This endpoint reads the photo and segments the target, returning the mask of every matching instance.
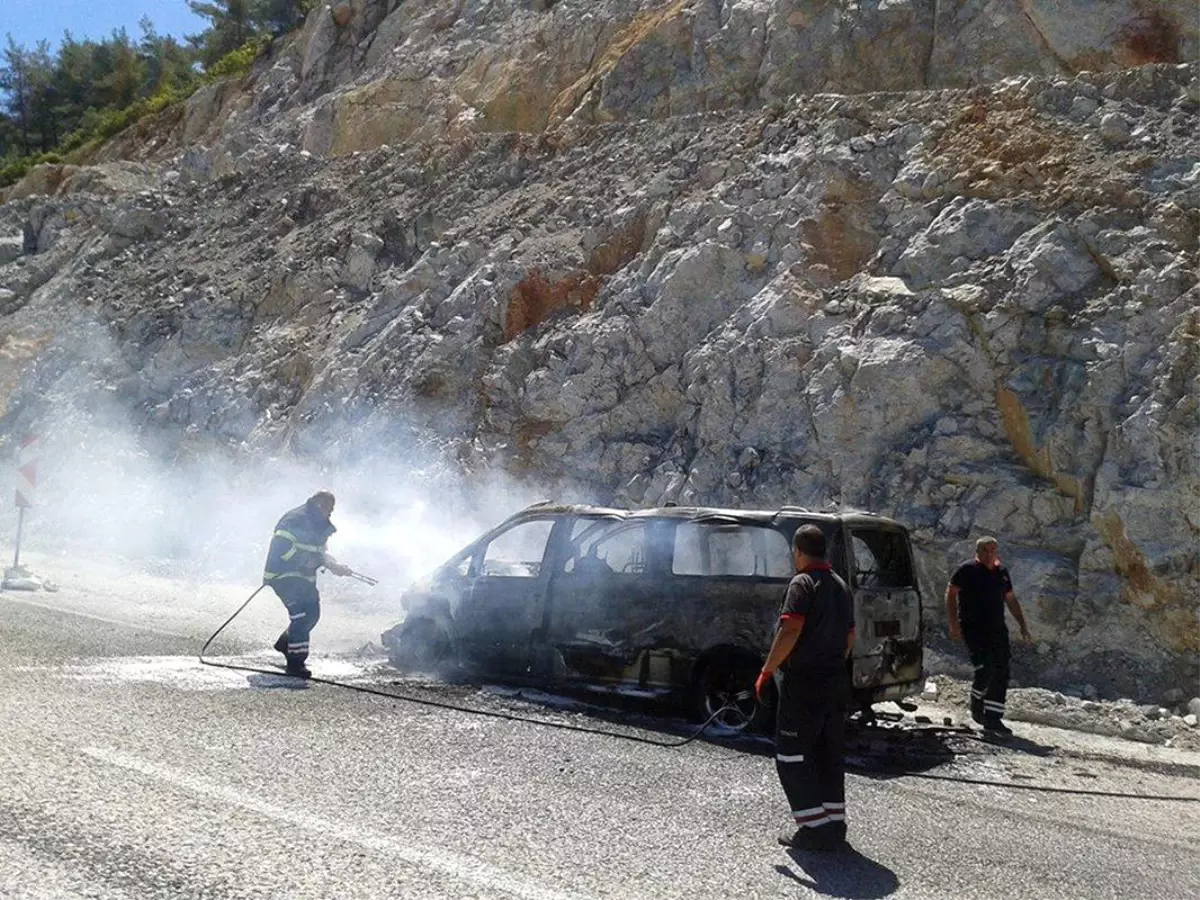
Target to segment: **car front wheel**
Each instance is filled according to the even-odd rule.
[[[423,617],[410,621],[405,621],[389,645],[389,657],[393,665],[402,671],[435,674],[443,672],[453,664],[454,658],[453,641],[444,626],[432,619]]]
[[[692,706],[693,716],[701,721],[708,721],[711,717],[714,724],[727,731],[744,732],[758,732],[769,731],[773,725],[775,685],[769,684],[762,704],[754,696],[754,684],[760,670],[760,662],[747,656],[721,655],[704,662],[695,682]]]

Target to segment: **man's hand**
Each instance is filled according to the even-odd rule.
[[[345,565],[332,561],[328,561],[325,566],[332,574],[345,577],[352,574],[352,569]]]
[[[962,637],[961,626],[957,621],[951,620],[949,624],[949,635],[951,640],[955,642],[962,642]]]
[[[1033,644],[1033,639],[1027,626],[1022,625],[1020,629],[1020,636],[1022,641],[1027,644]]]
[[[763,670],[758,677],[754,687],[756,699],[762,702],[762,692],[764,688],[772,679],[773,673]]]

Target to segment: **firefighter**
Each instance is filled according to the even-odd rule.
[[[1006,606],[1018,624],[1022,641],[1033,642],[1020,605],[1016,598],[1008,571],[999,561],[997,540],[989,535],[976,540],[976,557],[960,565],[953,574],[946,589],[945,598],[950,637],[955,641],[965,641],[974,670],[970,704],[972,718],[984,728],[985,733],[999,737],[1010,737],[1012,732],[1003,721],[1010,670],[1010,647],[1005,615]]]
[[[793,534],[793,557],[798,572],[786,590],[773,643],[754,689],[761,700],[764,688],[778,671],[779,695],[775,741],[777,773],[797,827],[779,836],[779,843],[799,849],[832,850],[844,846],[846,837],[844,731],[850,696],[848,659],[854,644],[853,598],[844,581],[834,573],[826,560],[826,539],[819,527],[804,524]]]
[[[287,674],[307,678],[312,674],[305,664],[309,653],[309,637],[320,616],[320,600],[316,585],[316,571],[322,567],[339,576],[351,575],[351,570],[337,562],[325,549],[326,540],[337,530],[330,520],[335,504],[334,495],[327,491],[319,491],[311,496],[303,505],[287,512],[276,525],[270,545],[264,571],[264,583],[269,584],[285,605],[289,616],[289,623],[274,645],[274,649],[285,655]]]

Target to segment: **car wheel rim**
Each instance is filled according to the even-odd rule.
[[[705,711],[706,717],[711,718],[713,723],[728,730],[743,731],[748,727],[754,714],[757,704],[753,698],[738,697],[745,689],[732,684],[734,680],[733,673],[713,673],[706,681],[704,693]]]

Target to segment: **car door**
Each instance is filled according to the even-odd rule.
[[[520,521],[493,536],[475,554],[469,585],[457,619],[460,641],[469,660],[486,672],[519,676],[528,673],[534,644],[541,632],[547,572],[543,565],[556,519],[545,517]]]
[[[852,574],[857,638],[854,653],[854,683],[856,688],[875,690],[914,683],[921,677],[923,664],[921,599],[907,535],[901,529],[882,525],[856,525],[851,525],[848,545]]]
[[[563,666],[556,674],[563,679],[613,683],[630,680],[642,652],[654,646],[654,616],[659,615],[657,600],[658,583],[647,570],[649,558],[646,520],[578,519],[552,579],[552,595],[547,618],[548,641]]]

